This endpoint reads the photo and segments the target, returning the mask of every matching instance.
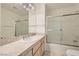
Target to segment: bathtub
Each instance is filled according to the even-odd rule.
[[[79,50],[68,49],[66,52],[66,55],[69,56],[79,56]]]
[[[47,56],[79,56],[79,47],[76,47],[64,45],[59,44],[47,43],[46,45],[45,52],[46,50],[49,55]]]

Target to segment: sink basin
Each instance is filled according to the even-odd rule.
[[[66,55],[69,56],[79,56],[79,50],[76,50],[70,49],[66,51]]]
[[[37,40],[32,38],[33,37],[27,37],[29,38],[24,38],[22,39],[26,42],[32,42]]]

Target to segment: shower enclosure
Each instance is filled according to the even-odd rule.
[[[54,16],[46,17],[46,25],[47,31],[46,29],[47,35],[47,42],[50,43],[64,44],[68,45],[79,46],[79,13],[75,13],[73,14],[67,14],[58,16]]]

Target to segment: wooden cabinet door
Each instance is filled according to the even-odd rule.
[[[44,53],[45,47],[45,38],[44,37],[42,41],[41,44],[42,42],[40,49],[41,47],[41,55],[45,54]]]
[[[35,55],[35,54],[40,47],[41,46],[41,42],[37,43],[33,48],[33,55]]]
[[[37,52],[36,52],[34,56],[41,56],[41,48],[39,48]]]
[[[40,42],[40,46],[39,44],[37,45],[38,49],[36,53],[35,52],[35,56],[42,56],[44,53],[46,40],[44,39],[47,37],[42,38],[42,40]]]

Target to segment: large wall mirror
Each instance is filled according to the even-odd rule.
[[[24,7],[19,4],[21,3],[14,4],[16,3],[8,3],[10,4],[6,3],[5,4],[1,4],[1,33],[2,31],[1,35],[4,36],[15,36],[28,35],[28,12]]]
[[[15,42],[13,41],[19,40],[15,38],[20,36],[22,36],[20,37],[27,35],[28,35],[28,11],[23,7],[25,6],[23,6],[19,3],[1,3],[0,6],[0,14],[1,12],[0,17],[0,45],[2,45],[6,44],[10,42]]]

